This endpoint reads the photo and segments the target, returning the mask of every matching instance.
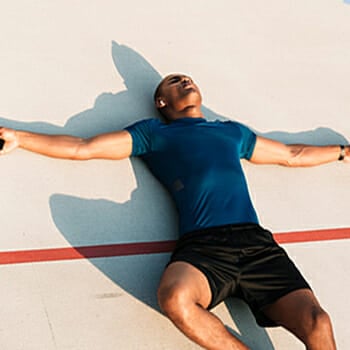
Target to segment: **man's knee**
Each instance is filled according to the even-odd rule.
[[[316,308],[312,311],[311,324],[310,331],[310,335],[321,333],[323,334],[331,331],[332,327],[331,325],[331,321],[330,317],[326,311],[325,311],[321,308]]]
[[[158,302],[161,309],[167,316],[173,320],[178,317],[183,318],[191,314],[193,307],[200,306],[204,308],[208,306],[211,299],[211,293],[208,281],[205,275],[195,267],[185,262],[175,262],[168,266],[163,275],[158,290]]]
[[[192,299],[185,286],[175,284],[171,286],[160,286],[158,290],[158,302],[161,309],[169,318],[173,320],[180,318],[185,318],[189,310],[191,303],[194,303]]]
[[[303,338],[305,344],[309,346],[321,343],[319,342],[328,343],[333,337],[333,333],[332,329],[331,320],[327,312],[322,309],[322,308],[318,307],[312,310],[312,314],[309,321],[304,333]]]

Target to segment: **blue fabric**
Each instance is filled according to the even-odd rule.
[[[251,201],[245,177],[240,162],[241,158],[250,159],[255,146],[256,136],[250,129],[239,123],[231,121],[224,122],[218,121],[208,121],[203,118],[193,118],[185,117],[166,124],[157,119],[148,119],[140,121],[126,128],[132,136],[133,143],[132,156],[139,156],[147,165],[151,171],[168,190],[175,201],[179,215],[179,226],[180,234],[200,229],[228,224],[249,223],[258,223],[257,215]]]

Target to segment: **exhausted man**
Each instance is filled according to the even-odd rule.
[[[180,238],[162,277],[158,292],[159,304],[166,316],[188,337],[205,349],[216,350],[248,349],[249,348],[227,330],[224,325],[210,310],[229,296],[241,298],[247,303],[254,315],[258,324],[265,327],[282,326],[299,338],[309,350],[332,350],[336,349],[330,318],[320,305],[309,285],[283,249],[275,242],[271,233],[260,226],[248,190],[240,159],[245,159],[255,164],[276,164],[289,167],[309,167],[336,161],[350,162],[349,146],[340,145],[322,146],[300,145],[288,145],[259,136],[242,124],[232,121],[207,121],[201,110],[202,98],[199,88],[190,77],[182,74],[170,74],[162,80],[155,92],[154,101],[164,120],[154,119],[145,119],[121,130],[84,139],[66,135],[48,135],[4,128],[0,128],[0,137],[4,142],[1,154],[5,154],[18,147],[52,157],[78,160],[97,159],[122,159],[132,156],[141,157],[151,171],[168,190],[175,202],[179,215]]]

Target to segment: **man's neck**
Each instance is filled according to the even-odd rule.
[[[185,117],[194,118],[204,118],[204,116],[200,108],[189,106],[191,107],[186,107],[186,108],[180,111],[173,112],[169,117],[169,120],[175,120],[180,119]]]

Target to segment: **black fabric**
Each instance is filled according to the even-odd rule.
[[[191,264],[204,273],[210,284],[212,295],[212,299],[208,309],[212,308],[229,296],[241,298],[248,304],[260,326],[269,327],[278,326],[266,317],[263,312],[264,307],[276,301],[281,297],[297,289],[311,288],[282,247],[278,245],[270,232],[255,224],[247,224],[245,225],[230,225],[201,230],[186,234],[179,240],[170,260],[169,264],[176,261],[183,261]]]

